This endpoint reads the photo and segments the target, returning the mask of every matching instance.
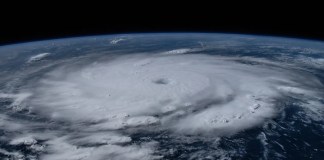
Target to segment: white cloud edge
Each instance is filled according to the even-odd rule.
[[[27,62],[30,63],[41,60],[50,55],[52,53],[41,53],[30,57]]]

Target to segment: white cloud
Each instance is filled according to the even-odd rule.
[[[277,99],[282,98],[282,92],[293,92],[313,94],[304,87],[296,87],[296,82],[300,76],[284,69],[258,65],[257,67],[252,65],[236,63],[237,58],[223,58],[204,55],[179,55],[163,57],[156,57],[144,55],[134,56],[122,57],[114,61],[71,71],[59,70],[50,73],[48,77],[41,80],[37,88],[31,92],[37,93],[30,102],[34,112],[47,115],[57,120],[66,120],[74,122],[96,122],[88,129],[118,129],[149,125],[160,125],[164,128],[179,132],[190,134],[202,133],[207,134],[214,130],[218,131],[219,135],[226,134],[234,134],[242,130],[253,127],[274,116],[276,111],[274,104]],[[314,77],[308,77],[309,81],[317,82]],[[143,63],[143,59],[147,59],[143,65],[136,65]]]
[[[42,59],[43,59],[51,54],[52,53],[41,53],[30,57],[27,62],[29,63],[41,60]]]
[[[142,159],[140,160],[160,159],[160,156],[152,156],[153,152],[153,146],[149,144],[144,144],[140,146],[134,145],[124,146],[126,147],[115,145],[105,145],[97,147],[78,147],[74,145],[68,143],[66,137],[61,137],[47,142],[47,145],[50,145],[48,150],[50,153],[42,156],[41,159],[48,160],[91,160],[111,159],[116,160],[135,160]]]
[[[116,44],[120,42],[126,40],[123,38],[117,38],[110,41],[111,44]]]
[[[87,145],[106,144],[119,144],[131,142],[132,139],[129,137],[120,135],[115,133],[107,132],[95,132],[90,134],[86,133],[81,133],[78,137],[78,138],[70,140],[72,142],[75,144],[82,145]]]
[[[26,127],[22,124],[17,122],[6,115],[2,114],[0,114],[0,128],[3,129],[10,131],[16,131],[24,129]]]
[[[33,137],[29,135],[28,136],[18,137],[12,140],[11,140],[9,144],[14,145],[18,145],[23,144],[28,145],[32,145],[37,143],[37,140]]]
[[[191,51],[192,51],[192,49],[186,48],[182,48],[180,49],[176,49],[168,51],[161,53],[163,55],[174,55],[187,53]]]
[[[24,104],[23,104],[26,99],[31,96],[31,93],[23,92],[25,93],[14,94],[0,93],[0,99],[3,98],[7,99],[11,99],[12,101],[12,103],[10,105],[13,109],[18,110],[18,111],[24,109]]]
[[[41,151],[41,159],[52,160],[60,159],[75,160],[91,159],[96,160],[109,158],[114,159],[156,159],[163,158],[156,154],[159,143],[146,143],[133,141],[132,133],[136,133],[136,129],[153,130],[157,128],[161,131],[168,131],[176,135],[210,135],[219,137],[232,135],[244,130],[261,125],[267,120],[277,115],[279,110],[276,105],[277,99],[284,99],[286,95],[293,96],[304,95],[305,104],[321,106],[319,102],[309,97],[316,97],[318,93],[311,88],[324,86],[314,76],[301,72],[297,72],[280,64],[262,59],[247,57],[243,58],[185,54],[188,50],[178,50],[167,56],[163,55],[142,55],[123,56],[108,62],[99,62],[95,65],[87,65],[80,67],[62,65],[43,76],[40,80],[34,82],[29,86],[25,86],[21,93],[15,94],[0,93],[0,98],[13,100],[12,106],[26,105],[30,107],[30,111],[40,117],[47,117],[55,124],[41,123],[34,123],[28,124],[15,122],[8,116],[0,114],[0,126],[8,130],[19,130],[22,134],[12,135],[10,145],[26,144],[36,151]],[[308,110],[322,114],[323,109],[319,107],[313,107]],[[220,156],[227,157],[226,151],[219,150],[216,154]],[[193,156],[202,157],[204,152],[196,152]],[[38,128],[49,128],[38,134]],[[322,117],[314,114],[313,119],[323,119]],[[256,63],[240,63],[243,61]],[[44,146],[38,143],[43,142]]]
[[[6,155],[6,156],[10,156],[14,158],[14,159],[18,159],[19,160],[24,158],[24,155],[19,152],[10,152],[6,150],[0,148],[0,153]]]

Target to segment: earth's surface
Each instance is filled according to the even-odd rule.
[[[324,43],[315,41],[270,37],[227,34],[214,34],[175,33],[171,34],[139,34],[86,37],[45,41],[4,46],[0,46],[0,159],[86,160],[171,159],[323,159],[324,155]]]

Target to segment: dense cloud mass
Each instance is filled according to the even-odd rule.
[[[132,127],[151,125],[157,125],[175,132],[194,134],[200,133],[217,135],[230,134],[252,127],[275,115],[276,108],[275,104],[277,99],[281,98],[284,92],[291,92],[312,93],[305,88],[295,87],[306,85],[297,83],[299,75],[283,69],[266,66],[255,66],[237,63],[233,59],[200,55],[158,56],[137,55],[124,57],[105,63],[95,64],[78,69],[65,69],[69,66],[62,67],[47,74],[46,78],[42,79],[34,90],[29,91],[34,94],[29,103],[33,106],[32,111],[51,117],[57,120],[65,120],[76,122],[95,123],[87,129],[100,130],[114,130]],[[309,77],[315,86],[318,82],[313,77]]]
[[[316,93],[310,88],[322,85],[316,78],[306,74],[295,73],[275,63],[258,62],[258,59],[247,58],[247,62],[257,62],[262,64],[255,65],[238,62],[239,58],[233,58],[205,55],[143,55],[122,56],[111,61],[92,64],[77,68],[70,65],[62,66],[48,73],[37,82],[37,87],[27,88],[20,94],[29,95],[25,103],[31,106],[30,111],[55,120],[69,123],[70,127],[75,129],[78,133],[55,138],[46,142],[49,146],[50,155],[45,155],[43,159],[61,159],[67,157],[71,159],[100,159],[106,156],[114,156],[114,159],[154,159],[162,157],[154,156],[154,144],[129,145],[121,146],[118,144],[126,144],[132,141],[131,137],[121,131],[146,127],[150,129],[158,128],[182,135],[228,136],[259,125],[276,115],[281,106],[276,105],[277,101],[284,98],[286,94],[303,94],[316,97]],[[75,148],[83,145],[90,145],[89,147]],[[308,83],[302,80],[307,75]]]
[[[221,138],[230,137],[253,128],[262,127],[273,119],[282,114],[286,106],[284,102],[295,98],[300,100],[306,109],[307,115],[312,120],[323,120],[322,96],[324,86],[316,76],[293,65],[289,65],[276,61],[271,61],[261,58],[199,54],[193,53],[202,49],[181,48],[157,53],[144,53],[121,55],[116,55],[93,62],[76,63],[79,59],[58,63],[47,64],[49,69],[43,72],[40,77],[29,81],[13,93],[0,93],[0,99],[11,99],[10,107],[15,109],[20,115],[19,119],[14,119],[10,112],[0,113],[0,127],[15,134],[0,137],[4,141],[13,146],[28,146],[31,153],[40,153],[38,158],[49,160],[82,160],[89,159],[93,160],[110,159],[118,160],[135,159],[164,159],[166,154],[172,154],[174,150],[162,151],[159,147],[162,142],[161,138],[139,141],[136,135],[141,134],[166,133],[165,139],[172,137],[174,141],[189,141],[195,138],[212,138],[217,146]],[[52,55],[51,53],[43,53],[27,58],[26,65],[32,65]],[[17,157],[25,157],[19,152],[9,152],[5,150],[0,150],[1,154]],[[210,152],[220,158],[231,153],[218,149]],[[267,143],[266,134],[262,131],[257,137],[265,147]],[[200,158],[208,152],[192,152],[191,159]],[[127,40],[123,39],[114,39],[109,43],[115,46]],[[32,119],[27,121],[23,117],[27,114]]]

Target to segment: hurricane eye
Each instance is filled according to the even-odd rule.
[[[161,85],[165,85],[169,84],[170,80],[169,80],[165,78],[161,78],[153,80],[153,83]]]

